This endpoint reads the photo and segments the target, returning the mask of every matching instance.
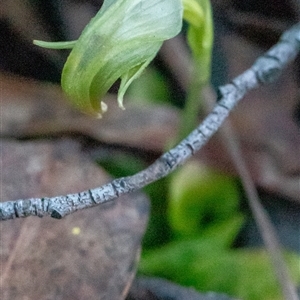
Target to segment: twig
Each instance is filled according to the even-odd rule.
[[[164,154],[150,166],[144,170],[134,175],[113,180],[113,181],[100,187],[75,194],[50,198],[35,198],[23,200],[9,201],[0,203],[0,220],[6,220],[19,217],[52,215],[51,216],[59,219],[78,210],[98,205],[117,198],[123,194],[135,191],[157,180],[166,176],[181,165],[204,145],[207,141],[218,129],[227,117],[229,113],[243,96],[250,90],[255,88],[262,84],[274,81],[278,76],[281,70],[296,57],[300,49],[300,22],[282,35],[280,41],[255,62],[252,67],[234,79],[230,84],[220,87],[219,92],[218,102],[212,111],[197,128],[193,131],[178,145]]]
[[[267,213],[261,204],[255,185],[247,167],[239,142],[229,119],[228,117],[219,130],[222,141],[227,148],[233,162],[235,166],[236,170],[240,177],[251,209],[257,224],[274,269],[276,275],[285,299],[288,300],[294,300],[298,299],[296,288],[289,275],[287,266],[282,255],[280,241],[277,235],[276,230],[271,221]],[[168,45],[168,49],[161,49],[164,50],[172,50],[172,54],[170,58],[167,54],[169,52],[164,53],[164,59],[167,63],[169,68],[172,69],[175,76],[183,80],[179,80],[179,82],[186,91],[188,85],[186,83],[188,77],[190,65],[188,48],[185,48],[181,40],[177,39],[175,45],[180,47],[174,47],[174,39],[168,41],[165,45]],[[207,113],[212,109],[215,102],[216,95],[214,91],[210,86],[205,86],[202,92],[205,103],[205,109]],[[179,75],[178,77],[178,70],[180,70]]]

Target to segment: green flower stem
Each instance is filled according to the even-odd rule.
[[[187,36],[187,40],[192,53],[193,63],[193,68],[190,86],[187,92],[186,104],[182,114],[179,135],[180,140],[186,136],[196,126],[198,114],[202,104],[202,93],[203,87],[209,83],[211,74],[211,56],[213,41],[213,22],[210,1],[208,0],[183,0],[184,13],[183,16],[189,25]]]
[[[179,140],[181,140],[190,133],[190,132],[196,125],[198,120],[198,116],[203,102],[202,95],[202,90],[206,83],[201,81],[197,80],[197,76],[199,76],[198,72],[193,72],[192,80],[188,89],[187,94],[185,106],[183,111],[181,115],[179,131]]]

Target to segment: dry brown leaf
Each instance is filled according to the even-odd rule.
[[[167,141],[175,134],[178,117],[176,110],[165,106],[131,105],[129,100],[125,105],[127,109],[124,111],[117,107],[116,96],[107,96],[104,101],[108,104],[109,108],[107,113],[99,120],[85,115],[71,108],[64,97],[59,86],[52,84],[40,83],[13,77],[6,76],[0,73],[1,90],[0,99],[2,112],[1,117],[2,127],[0,132],[2,136],[10,136],[18,137],[67,133],[76,133],[91,137],[99,141],[111,144],[120,144],[155,151],[161,151],[164,147]]]
[[[1,223],[0,240],[1,300],[20,299],[122,299],[127,293],[136,270],[136,263],[139,256],[141,239],[146,226],[149,206],[147,199],[141,194],[133,194],[120,198],[116,201],[76,213],[61,220],[46,218],[41,219],[32,217],[24,219],[11,220]],[[54,142],[12,142],[2,140],[1,197],[2,201],[21,198],[50,196],[77,192],[103,184],[109,180],[107,175],[81,152],[79,144],[69,140],[65,140]]]

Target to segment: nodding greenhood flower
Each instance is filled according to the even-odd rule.
[[[136,79],[156,55],[164,40],[170,39],[180,32],[182,25],[182,0],[105,0],[100,10],[85,28],[77,41],[52,43],[39,41],[33,41],[38,45],[44,47],[58,49],[73,48],[64,66],[61,80],[62,88],[76,107],[85,112],[101,117],[102,113],[106,111],[107,107],[101,99],[117,79],[122,78],[118,93],[118,104],[123,109],[123,96],[131,82]]]

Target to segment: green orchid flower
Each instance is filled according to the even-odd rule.
[[[39,41],[34,41],[35,44],[47,48],[58,49],[73,48],[63,68],[61,82],[64,91],[75,106],[84,112],[101,117],[108,107],[101,99],[120,77],[121,81],[118,93],[118,105],[123,108],[123,97],[128,87],[134,79],[136,79],[154,58],[165,40],[172,38],[180,32],[182,25],[182,0],[105,0],[100,10],[85,28],[77,41],[52,43]]]

